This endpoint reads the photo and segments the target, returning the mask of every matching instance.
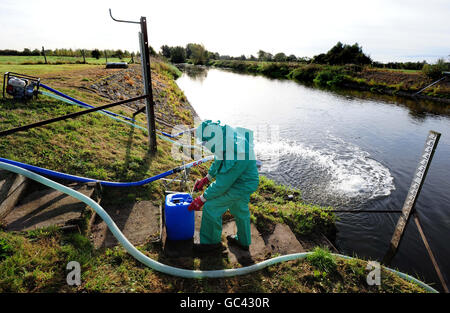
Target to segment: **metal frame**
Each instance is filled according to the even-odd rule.
[[[10,76],[13,76],[19,78],[23,78],[27,80],[31,80],[35,82],[36,82],[36,90],[34,95],[37,99],[40,83],[40,78],[28,75],[12,72],[7,72],[4,74],[3,85],[3,89],[2,94],[3,98],[6,98],[6,93],[5,95],[6,89],[6,87],[5,89],[8,79],[9,81]]]
[[[91,113],[97,111],[112,107],[130,102],[136,101],[148,97],[145,95],[140,96],[132,98],[113,103],[108,104],[101,106],[73,113],[58,117],[42,121],[26,125],[0,132],[0,137],[4,136],[18,132],[45,125],[55,122],[65,120],[71,118],[75,118],[79,116]]]

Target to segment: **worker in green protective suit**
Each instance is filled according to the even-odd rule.
[[[223,249],[221,242],[222,228],[222,216],[228,209],[235,218],[237,229],[237,235],[228,236],[226,240],[244,250],[248,250],[251,242],[249,202],[251,194],[258,188],[259,176],[253,146],[253,131],[242,128],[233,128],[227,125],[220,125],[220,122],[214,123],[210,120],[206,120],[196,129],[196,138],[204,144],[214,155],[214,161],[209,170],[207,176],[195,183],[194,190],[202,190],[204,186],[212,182],[202,195],[196,198],[189,206],[188,210],[200,210],[204,204],[200,233],[200,244],[193,245],[196,252],[205,252]]]

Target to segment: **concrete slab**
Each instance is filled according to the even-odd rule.
[[[288,254],[305,252],[305,250],[297,239],[295,235],[291,230],[288,225],[278,223],[275,226],[273,233],[263,237],[268,248],[272,254],[279,254],[283,255]]]
[[[26,188],[27,184],[27,180],[24,176],[2,170],[0,173],[0,220],[7,216],[15,206]]]
[[[21,200],[20,205],[16,207],[6,216],[4,220],[7,231],[24,231],[53,226],[63,226],[72,224],[80,219],[87,206],[82,202],[72,197],[53,189],[44,189],[32,193]],[[91,197],[94,191],[93,186],[83,185],[75,185],[71,187],[89,197]]]
[[[160,211],[159,207],[154,205],[151,201],[139,201],[138,203],[130,202],[114,205],[107,205],[103,207],[111,217],[119,228],[133,245],[140,245],[146,243],[147,241],[160,235]],[[93,242],[95,249],[115,246],[118,242],[107,227],[106,223],[100,220],[92,226],[91,233],[91,239]]]
[[[270,254],[270,249],[266,245],[262,237],[254,224],[251,224],[251,243],[249,251],[245,251],[234,245],[227,245],[227,251],[230,263],[239,264],[244,266],[252,264],[258,262],[267,258],[268,254]],[[223,226],[222,234],[225,239],[227,235],[233,235],[237,233],[236,225],[234,221],[230,221]],[[225,240],[223,241],[227,242],[226,238]]]

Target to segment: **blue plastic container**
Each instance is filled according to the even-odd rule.
[[[193,200],[191,196],[187,193],[179,193],[177,194],[170,194],[166,196],[165,205],[165,222],[167,234],[167,238],[171,240],[187,240],[192,239],[194,235],[195,225],[195,215],[194,211],[189,211],[188,207]]]

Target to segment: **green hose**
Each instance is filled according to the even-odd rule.
[[[187,278],[218,278],[229,277],[248,274],[257,271],[274,264],[287,261],[303,259],[312,252],[290,254],[272,258],[250,266],[234,269],[214,270],[204,271],[183,269],[170,266],[160,263],[148,257],[131,244],[104,209],[100,205],[90,198],[70,188],[27,170],[19,167],[2,162],[0,162],[0,168],[19,174],[41,183],[56,190],[60,191],[73,197],[83,202],[95,210],[95,211],[103,220],[107,225],[109,229],[114,236],[125,249],[130,254],[139,261],[157,271],[170,275]],[[411,282],[415,283],[429,292],[437,293],[436,290],[424,283],[408,275],[389,268],[384,268]],[[348,259],[353,259],[350,257],[338,254],[333,255]]]

